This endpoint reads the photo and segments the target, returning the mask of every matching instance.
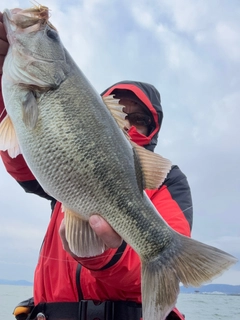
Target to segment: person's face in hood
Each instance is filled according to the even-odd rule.
[[[134,136],[137,136],[137,132],[142,138],[148,136],[150,132],[150,127],[153,123],[152,117],[148,109],[145,105],[136,95],[129,91],[124,90],[114,91],[115,98],[119,99],[119,104],[124,105],[123,110],[126,114],[126,119],[128,123],[125,128],[125,129],[129,134],[134,133]]]
[[[126,114],[126,120],[128,121],[129,125],[130,126],[126,126],[126,130],[128,131],[132,125],[133,126],[134,126],[139,133],[144,135],[147,136],[149,132],[149,126],[151,123],[151,119],[149,115],[147,113],[147,109],[140,102],[134,101],[128,98],[121,98],[119,102],[119,104],[123,105],[124,106],[123,110]]]
[[[127,98],[135,102],[140,102],[140,106],[141,105],[146,108],[146,113],[150,118],[150,124],[144,120],[142,124],[144,125],[140,126],[140,121],[136,122],[131,114],[131,113],[126,114],[129,122],[129,127],[128,134],[132,141],[141,146],[153,152],[158,140],[158,135],[162,121],[163,115],[162,111],[160,94],[156,88],[150,84],[141,82],[131,81],[122,81],[113,85],[105,90],[101,95],[105,97],[111,95],[115,98],[120,100],[121,99]],[[132,112],[132,110],[125,109],[125,112]],[[122,99],[121,104],[126,104]],[[143,110],[145,114],[145,109],[141,109],[141,114]]]

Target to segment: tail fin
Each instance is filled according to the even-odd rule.
[[[208,282],[219,275],[233,264],[237,262],[236,258],[220,250],[176,233],[170,246],[165,249],[157,258],[147,261],[142,261],[142,287],[143,317],[144,320],[164,320],[176,304],[177,298],[179,291],[179,283],[181,282],[186,286],[191,286],[198,287],[204,283]]]

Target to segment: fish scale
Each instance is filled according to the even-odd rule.
[[[25,10],[5,10],[3,17],[10,46],[3,67],[2,89],[5,104],[8,115],[0,125],[0,149],[7,150],[12,157],[18,154],[18,145],[29,167],[45,191],[63,204],[66,223],[66,234],[71,250],[79,256],[93,256],[101,253],[106,247],[89,227],[88,218],[95,213],[99,213],[140,256],[142,269],[142,299],[144,320],[164,320],[176,303],[180,281],[186,286],[199,286],[220,274],[237,261],[234,257],[218,249],[181,235],[167,225],[146,195],[142,188],[157,188],[164,180],[171,167],[170,161],[132,143],[123,130],[124,114],[119,107],[118,101],[111,97],[103,101],[75,63],[62,44],[56,30],[49,22],[47,8],[41,6]]]

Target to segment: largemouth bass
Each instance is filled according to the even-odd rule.
[[[171,167],[171,162],[132,143],[124,132],[125,116],[117,100],[110,96],[103,101],[75,63],[61,42],[57,31],[49,21],[48,8],[40,6],[35,8],[23,10],[19,9],[5,10],[3,17],[10,45],[3,69],[2,88],[7,115],[0,127],[0,149],[7,150],[12,157],[22,153],[29,167],[45,191],[62,203],[65,213],[67,236],[71,250],[79,256],[92,256],[102,253],[105,249],[104,245],[91,230],[87,221],[92,214],[100,214],[141,257],[143,320],[164,320],[176,303],[180,281],[186,286],[199,286],[217,276],[237,261],[234,257],[218,249],[183,236],[173,230],[166,224],[144,192],[144,188],[157,188],[164,180]]]

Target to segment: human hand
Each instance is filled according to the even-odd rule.
[[[1,12],[0,13],[0,74],[2,74],[2,69],[4,60],[8,50],[9,44],[7,40],[6,33],[3,23],[3,16]]]
[[[89,223],[93,230],[103,241],[108,248],[117,248],[121,245],[122,241],[122,239],[112,228],[101,216],[97,215],[92,215],[89,219]],[[64,219],[63,219],[60,227],[59,232],[62,242],[64,250],[71,254],[71,255],[76,257],[71,251],[67,242],[65,234],[65,226]]]

